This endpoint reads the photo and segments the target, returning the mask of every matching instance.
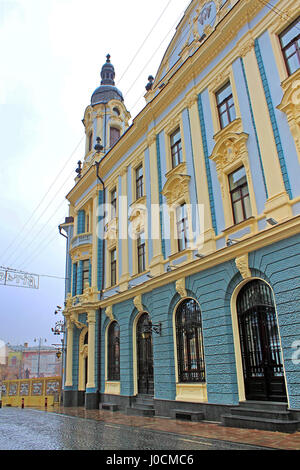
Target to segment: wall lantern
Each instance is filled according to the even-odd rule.
[[[152,331],[160,336],[161,336],[162,332],[162,323],[160,322],[157,324],[152,324],[152,322],[149,322],[149,323],[145,325],[141,335],[143,339],[148,339],[151,335]]]

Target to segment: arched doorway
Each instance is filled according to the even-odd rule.
[[[138,389],[138,394],[144,394],[152,396],[154,395],[154,386],[153,363],[153,349],[152,340],[151,321],[149,316],[147,313],[143,313],[140,317],[137,324],[136,334],[137,344],[137,367]]]
[[[244,285],[237,296],[237,310],[243,368],[245,388],[245,395],[247,400],[275,401],[287,401],[283,364],[275,307],[271,288],[264,282],[258,279],[256,279]]]

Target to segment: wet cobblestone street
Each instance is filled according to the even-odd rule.
[[[119,413],[106,412],[98,410],[88,411],[83,408],[65,408],[59,407],[46,409],[24,409],[7,407],[0,409],[0,450],[170,450],[248,450],[271,449],[300,450],[300,433],[288,434],[222,427],[215,423],[193,423],[161,418],[130,417]]]
[[[7,450],[170,450],[205,450],[228,449],[257,449],[258,447],[223,441],[209,440],[191,435],[181,435],[164,431],[154,430],[114,423],[61,414],[46,412],[41,410],[13,408],[1,408],[0,413],[0,450]]]

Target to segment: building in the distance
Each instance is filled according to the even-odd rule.
[[[62,361],[61,357],[57,357],[57,349],[52,346],[44,346],[46,345],[29,347],[27,342],[22,345],[6,345],[6,362],[1,369],[1,380],[28,379],[42,377],[48,377],[61,376],[62,372]]]
[[[299,341],[300,337],[300,104],[299,4],[291,0],[266,1],[256,0],[193,0],[189,4],[154,78],[150,77],[146,89],[146,105],[131,123],[121,92],[114,85],[115,70],[108,55],[101,72],[101,83],[92,96],[83,118],[86,135],[86,148],[83,165],[78,167],[75,185],[67,196],[70,206],[68,217],[60,227],[67,233],[67,293],[64,313],[67,327],[66,377],[64,385],[64,405],[123,410],[127,413],[219,421],[226,425],[292,431],[299,429],[300,411]]]

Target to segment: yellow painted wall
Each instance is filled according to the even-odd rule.
[[[45,406],[46,399],[47,397],[47,406],[52,406],[55,402],[60,403],[61,387],[61,377],[45,377],[47,378],[24,379],[3,381],[2,383],[2,406],[22,407],[22,399],[24,399],[24,406],[35,407]],[[57,383],[55,390],[51,390],[49,385]],[[3,391],[3,387],[5,386],[6,392]]]

